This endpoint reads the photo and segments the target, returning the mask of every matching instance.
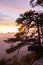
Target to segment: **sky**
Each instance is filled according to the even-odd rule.
[[[12,33],[14,32],[14,34],[18,33],[20,31],[17,29],[21,27],[19,26],[14,25],[16,24],[0,24],[0,33],[5,33],[3,34]]]
[[[26,11],[30,10],[31,8],[29,4],[29,0],[0,0],[0,24],[7,23],[14,23],[17,18],[18,18],[20,14],[25,12]],[[38,6],[40,7],[35,7],[35,9],[40,10],[42,10],[43,11],[42,7]]]

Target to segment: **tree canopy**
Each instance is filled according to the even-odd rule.
[[[22,47],[26,45],[30,45],[30,44],[33,44],[36,43],[37,45],[38,41],[39,41],[39,38],[38,35],[35,34],[40,33],[38,32],[39,30],[38,30],[38,27],[36,26],[43,27],[43,12],[40,13],[40,12],[36,12],[35,10],[33,11],[31,10],[24,13],[24,14],[20,14],[20,18],[19,18],[16,21],[18,23],[19,26],[21,24],[21,27],[19,29],[20,32],[15,35],[14,38],[8,38],[7,40],[4,40],[5,42],[7,42],[7,43],[12,43],[12,46],[9,49],[6,50],[7,53],[11,53],[14,52],[15,50],[20,49]],[[37,30],[36,30],[35,31],[33,30],[33,32],[31,32],[31,35],[29,33],[30,28],[35,28],[36,29],[37,28]],[[18,44],[16,46],[13,46],[13,43],[15,43],[18,42]],[[30,35],[30,36],[29,36]],[[32,43],[31,43],[32,42]]]

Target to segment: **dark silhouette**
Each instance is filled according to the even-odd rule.
[[[19,18],[15,21],[19,24],[17,25],[22,24],[21,28],[19,28],[19,30],[20,32],[15,35],[17,37],[15,38],[11,38],[3,41],[10,43],[14,42],[12,43],[20,41],[19,42],[16,46],[13,46],[13,44],[11,48],[6,50],[8,53],[14,52],[14,50],[17,50],[18,48],[18,50],[23,46],[31,44],[30,42],[32,42],[36,44],[36,43],[39,44],[39,50],[41,46],[40,35],[40,29],[39,28],[43,26],[43,13],[41,11],[41,13],[34,11],[30,10],[29,12],[25,12],[25,13],[20,15],[20,18]],[[33,27],[36,26],[37,27],[37,31],[35,33],[33,32],[31,36],[27,36],[28,32],[29,34],[29,29]],[[38,36],[33,38],[33,37],[36,33],[37,32],[38,32]],[[34,22],[32,25],[33,20]],[[33,24],[34,24],[34,25],[33,26]],[[36,40],[38,41],[35,41]],[[36,46],[36,48],[37,48],[37,47]],[[34,51],[34,50],[33,49],[33,51]]]
[[[30,4],[33,8],[34,7],[38,5],[42,6],[43,8],[43,0],[30,0]]]

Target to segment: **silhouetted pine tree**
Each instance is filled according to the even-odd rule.
[[[40,48],[41,46],[40,35],[40,31],[39,27],[42,27],[43,25],[43,13],[41,11],[41,13],[34,11],[30,10],[29,12],[25,12],[25,13],[20,15],[20,18],[17,19],[16,22],[17,23],[19,24],[17,25],[22,24],[21,28],[19,28],[19,30],[20,32],[15,35],[15,38],[10,38],[6,40],[4,40],[5,42],[10,43],[14,43],[18,42],[19,43],[15,46],[12,45],[11,48],[7,49],[6,52],[9,53],[13,52],[18,49],[18,53],[19,53],[19,49],[24,46],[27,45],[32,44],[29,42],[38,43]],[[29,30],[29,29],[33,27],[34,26],[38,27],[37,28],[37,30],[34,34],[34,31],[31,36],[28,36]],[[38,33],[38,36],[36,37],[33,36],[37,33]],[[36,22],[34,23],[32,25],[32,22]],[[34,38],[33,39],[33,37],[34,37]]]

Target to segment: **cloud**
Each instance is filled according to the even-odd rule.
[[[0,0],[0,14],[1,12],[0,17],[0,23],[6,23],[13,22],[17,19],[15,18],[18,18],[19,14],[24,12],[24,11],[28,10],[26,2],[26,0]],[[4,14],[3,15],[3,13],[4,13]]]
[[[19,15],[20,13],[24,13],[25,11],[27,11],[31,9],[30,5],[29,5],[29,2],[28,2],[29,0],[0,0],[0,10],[1,12],[0,12],[1,14],[0,14],[0,23],[9,23],[9,22],[14,22]],[[43,10],[43,8],[40,7],[36,7],[32,9],[39,10],[40,9],[40,10]],[[3,11],[5,11],[3,12]],[[6,12],[4,13],[4,12]],[[2,11],[1,10],[2,10]],[[4,13],[4,14],[3,13]],[[6,14],[5,14],[6,13]]]
[[[8,10],[12,11],[23,12],[24,12],[31,9],[31,6],[29,4],[29,0],[0,0],[0,9],[4,9],[10,11]],[[35,9],[40,10],[38,9],[43,10],[43,8],[41,7],[37,8],[39,7],[37,7],[33,8],[33,9],[37,10]]]
[[[2,9],[6,9],[12,11],[24,12],[25,11],[29,9],[31,7],[29,6],[28,5],[26,0],[0,0],[0,8]]]
[[[0,23],[13,23],[14,20],[12,19],[13,18],[7,15],[0,14]]]

